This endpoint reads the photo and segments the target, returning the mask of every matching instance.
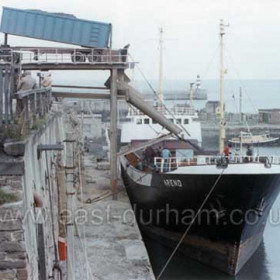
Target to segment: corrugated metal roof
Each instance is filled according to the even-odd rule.
[[[85,20],[76,18],[73,16],[65,14],[57,14],[36,10],[23,10],[7,7],[3,7],[2,18],[0,30],[4,33],[21,36],[70,44],[88,47],[106,48],[108,46],[111,34],[111,24],[107,23]]]

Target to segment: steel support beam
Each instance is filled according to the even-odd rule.
[[[41,62],[39,63],[22,63],[21,68],[22,66],[22,70],[39,70],[43,71],[54,70],[108,70],[108,71],[112,69],[125,69],[129,68],[129,64],[128,63],[122,64],[98,64],[82,63],[78,64],[70,63],[47,63]]]
[[[54,97],[71,98],[88,99],[107,99],[107,100],[111,99],[111,95],[108,93],[109,94],[103,93],[84,93],[62,92],[52,91],[52,96]],[[125,100],[125,96],[124,95],[120,95],[116,97],[119,99],[121,99]]]
[[[111,95],[110,103],[111,113],[110,134],[110,157],[111,179],[111,184],[113,195],[113,199],[117,201],[117,181],[118,177],[117,168],[117,109],[118,111],[117,104],[117,69],[112,69],[111,72],[111,83],[110,87]]]
[[[52,85],[52,88],[70,88],[85,89],[93,89],[104,90],[108,90],[107,87],[103,87],[91,86],[85,86],[69,85]]]
[[[176,135],[180,134],[183,130],[178,126],[174,124],[161,113],[157,111],[151,106],[143,100],[138,91],[124,82],[123,82],[121,83],[120,84],[120,91],[123,91],[124,88],[126,88],[127,96],[127,101],[131,104],[150,117],[172,133]]]
[[[74,202],[76,191],[74,187],[74,177],[73,173],[74,165],[74,157],[73,159],[74,152],[74,148],[73,135],[70,133],[66,133],[66,168],[70,169],[73,171],[66,174],[66,183],[67,205],[67,212],[72,214],[67,217],[66,231],[67,257],[67,280],[75,280],[74,269],[74,264],[75,266],[74,259],[75,253],[73,243],[74,245],[74,221],[73,217],[74,211]]]
[[[4,67],[0,67],[0,125],[2,125],[3,121],[3,104],[4,88],[4,81],[5,77],[4,72],[5,74],[4,69],[5,69]]]

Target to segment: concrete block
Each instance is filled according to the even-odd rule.
[[[9,279],[13,280],[12,279],[14,280],[16,276],[16,270],[0,270],[0,279],[3,280],[11,280]]]
[[[20,220],[5,220],[7,221],[2,221],[1,223],[0,232],[3,231],[10,231],[21,230],[22,228],[22,221]]]
[[[7,254],[5,260],[26,260],[27,258],[27,256],[25,252],[14,252],[16,253],[11,253]]]
[[[12,241],[8,242],[10,241],[6,241],[1,243],[1,249],[0,249],[1,251],[10,252],[23,252],[25,251],[25,247],[23,243],[21,242]]]
[[[14,195],[18,201],[23,199],[23,193],[22,188],[18,189],[18,190],[13,188],[10,186],[3,186],[5,187],[0,187],[2,191],[6,192],[5,193]]]
[[[25,140],[23,141],[11,141],[4,143],[4,152],[9,155],[14,156],[24,156],[26,142]]]
[[[5,241],[12,241],[12,232],[6,231],[8,232],[0,232],[0,243],[4,242]]]
[[[21,229],[21,231],[16,231],[12,232],[12,240],[15,241],[24,241],[24,233]]]
[[[26,268],[24,269],[17,269],[17,274],[16,272],[17,280],[27,280],[28,278],[28,272]]]
[[[27,264],[25,260],[18,260],[14,261],[8,260],[10,261],[0,261],[0,271],[6,269],[12,269],[21,268],[25,268]],[[1,280],[3,279],[1,278],[0,278]]]
[[[0,261],[4,261],[6,257],[6,253],[4,252],[0,252]],[[1,279],[1,278],[0,277],[0,279]]]
[[[12,162],[13,161],[10,161],[6,162],[0,162],[0,176],[5,176],[20,175],[24,175],[24,162],[20,161]]]
[[[6,203],[5,205],[1,206],[0,207],[0,222],[11,220],[21,220],[23,216],[22,213],[22,201],[18,201],[20,202],[12,203]],[[0,229],[1,231],[1,227]]]
[[[101,170],[110,170],[110,163],[108,162],[98,162],[97,165],[96,169]]]
[[[7,178],[4,177],[0,178],[0,187],[3,186],[7,185],[6,184],[6,179]]]
[[[21,181],[19,180],[14,180],[12,181],[11,182],[11,188],[14,190],[22,190],[23,189],[23,185]]]

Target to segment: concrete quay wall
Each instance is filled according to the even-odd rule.
[[[39,130],[35,131],[22,143],[23,147],[24,155],[16,157],[9,156],[9,161],[24,166],[23,173],[18,170],[18,174],[14,175],[9,174],[9,170],[6,171],[6,176],[2,171],[0,178],[0,189],[6,193],[14,195],[14,201],[0,204],[0,279],[4,280],[47,279],[51,276],[55,259],[55,252],[57,249],[54,243],[53,233],[56,235],[54,240],[57,240],[58,227],[57,190],[56,169],[57,159],[62,156],[61,152],[46,151],[41,153],[39,158],[37,148],[38,144],[56,144],[64,140],[64,134],[61,115],[53,111]],[[1,163],[2,167],[7,161],[8,156],[5,156],[5,162]]]

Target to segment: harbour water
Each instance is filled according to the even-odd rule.
[[[249,280],[279,280],[280,270],[280,256],[279,252],[280,248],[279,240],[280,228],[280,220],[279,216],[280,204],[280,198],[279,196],[272,209],[271,214],[266,226],[263,242],[253,256],[236,277],[232,277],[183,256],[179,253],[177,253],[170,263],[161,279],[170,280]],[[157,275],[160,271],[169,257],[172,251],[153,240],[148,240],[146,244],[155,274]]]
[[[235,79],[231,80],[225,80],[225,101],[226,111],[235,113],[239,112],[239,107],[240,87],[242,92],[242,111],[245,113],[257,113],[258,108],[259,109],[277,108],[279,102],[280,84],[280,80],[237,80]],[[208,94],[208,100],[219,100],[219,80],[206,80],[201,80],[201,88],[206,89]],[[194,80],[165,80],[164,85],[166,91],[171,90],[189,90],[189,84]],[[140,81],[134,84],[142,91],[150,92],[149,87],[144,82]],[[195,106],[197,110],[202,109],[207,101],[202,100],[200,101],[195,101]],[[156,81],[151,81],[152,86],[157,90],[158,86]],[[171,104],[173,102],[169,101],[167,102]],[[174,100],[174,103],[179,101]]]

